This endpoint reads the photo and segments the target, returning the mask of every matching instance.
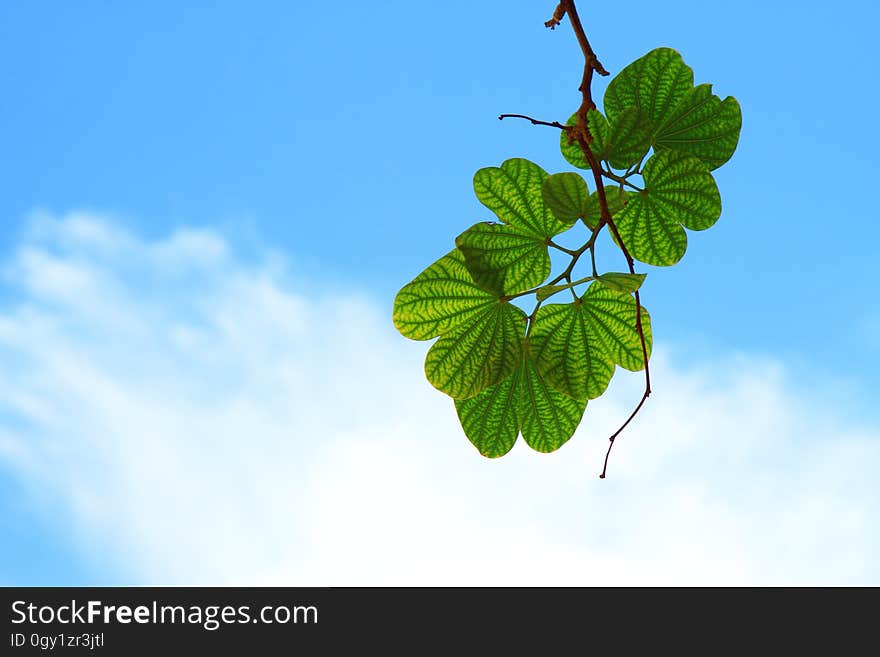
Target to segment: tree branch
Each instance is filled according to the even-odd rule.
[[[584,56],[584,71],[580,88],[582,99],[577,125],[569,133],[578,143],[590,166],[597,189],[600,208],[600,226],[607,224],[625,257],[630,273],[635,274],[634,261],[625,245],[609,211],[602,180],[601,167],[590,147],[592,141],[587,122],[587,113],[596,107],[591,94],[591,85],[593,70],[602,75],[609,75],[596,56],[585,33],[573,0],[561,0],[553,17],[561,10],[563,16],[567,13]],[[640,340],[645,367],[645,389],[642,397],[635,409],[623,424],[609,439],[609,444],[600,478],[606,478],[608,459],[615,440],[640,410],[651,393],[650,375],[646,341],[643,326],[639,292],[635,291],[636,311],[636,327]]]

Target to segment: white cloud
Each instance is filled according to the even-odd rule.
[[[655,395],[613,453],[609,480],[597,479],[607,437],[639,395],[640,375],[617,376],[608,399],[591,404],[578,435],[558,453],[540,456],[521,444],[502,460],[480,458],[459,430],[451,402],[424,382],[420,367],[426,345],[406,342],[393,331],[387,307],[363,295],[341,292],[310,293],[309,281],[292,281],[276,264],[246,263],[218,233],[181,230],[163,240],[145,241],[112,221],[84,213],[58,217],[42,214],[3,269],[11,299],[0,314],[0,456],[74,522],[85,557],[118,569],[121,581],[134,583],[337,584],[749,584],[880,583],[878,535],[880,440],[876,427],[862,427],[842,409],[824,406],[821,387],[788,379],[782,363],[736,355],[685,369],[660,345],[654,359]]]

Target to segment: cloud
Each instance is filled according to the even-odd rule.
[[[607,481],[597,479],[608,435],[639,396],[640,376],[617,375],[608,399],[590,403],[583,425],[567,446],[550,456],[534,453],[521,443],[503,460],[483,460],[461,434],[451,402],[425,382],[420,370],[426,345],[407,342],[392,330],[389,307],[362,293],[328,290],[292,277],[276,257],[248,261],[218,232],[181,229],[162,239],[147,240],[105,216],[75,214],[37,216],[2,270],[8,297],[0,314],[0,456],[30,490],[40,490],[55,513],[71,520],[84,558],[116,570],[120,583],[167,584],[879,584],[878,539],[880,431],[825,403],[821,381],[791,381],[784,364],[762,356],[730,355],[684,367],[686,350],[658,344],[653,361],[656,394],[616,448]]]

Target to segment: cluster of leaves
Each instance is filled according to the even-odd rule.
[[[465,434],[484,456],[497,457],[509,452],[520,433],[531,447],[542,452],[555,451],[575,433],[589,400],[603,395],[617,366],[633,371],[644,370],[652,341],[650,317],[634,296],[646,274],[596,271],[595,240],[605,226],[598,191],[590,193],[585,179],[573,171],[551,175],[527,159],[510,159],[498,167],[483,168],[474,175],[475,195],[499,220],[474,224],[457,237],[455,247],[400,290],[394,302],[393,321],[402,335],[419,341],[437,338],[424,361],[428,381],[453,398]],[[721,213],[721,200],[711,171],[730,159],[737,145],[741,122],[740,107],[734,98],[719,99],[706,84],[693,86],[693,73],[675,50],[660,47],[625,67],[609,84],[604,99],[604,114],[592,108],[586,116],[591,150],[602,176],[611,183],[603,188],[607,207],[616,230],[612,235],[636,260],[653,265],[672,265],[681,259],[688,245],[685,229],[702,230],[714,225]],[[566,128],[561,134],[561,154],[576,168],[591,169],[583,149]],[[590,235],[578,250],[561,247],[552,239],[580,222]],[[572,258],[564,271],[551,280],[550,247],[566,253]],[[588,250],[591,256],[592,274],[577,279],[574,267]],[[529,315],[510,301],[534,293],[537,304]],[[572,297],[568,303],[544,303],[567,289]],[[567,124],[575,127],[579,118],[575,114]]]

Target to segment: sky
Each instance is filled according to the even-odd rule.
[[[199,3],[6,2],[0,6],[0,217],[0,584],[880,584],[878,515],[880,314],[871,272],[880,231],[871,185],[880,138],[874,128],[878,96],[870,47],[880,11],[869,1],[740,3],[734,8],[688,1],[579,4],[593,46],[611,74],[654,47],[671,45],[718,95],[738,97],[744,127],[734,159],[715,173],[725,208],[716,227],[689,235],[689,251],[675,268],[649,267],[642,299],[652,316],[654,395],[615,449],[608,480],[598,480],[606,439],[640,396],[640,375],[616,376],[605,398],[591,403],[575,437],[555,454],[540,455],[520,443],[503,460],[482,459],[462,434],[451,402],[423,379],[425,345],[399,337],[389,319],[395,291],[452,246],[454,235],[491,215],[472,194],[473,171],[525,156],[552,172],[568,170],[554,130],[495,118],[505,111],[564,121],[579,104],[580,53],[567,21],[554,32],[543,28],[554,4],[491,1],[476,3]]]

